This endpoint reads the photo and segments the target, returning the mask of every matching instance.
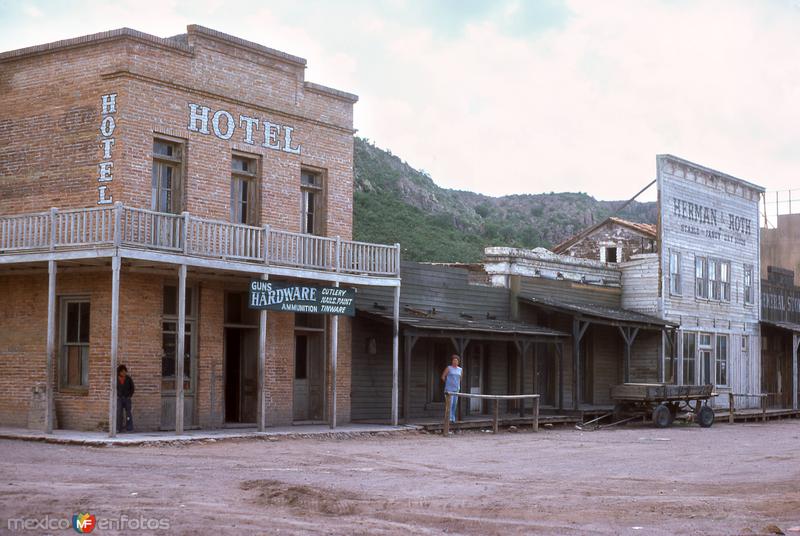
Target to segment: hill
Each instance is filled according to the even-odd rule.
[[[355,160],[354,239],[380,243],[402,243],[402,258],[407,260],[445,262],[479,262],[485,246],[551,247],[591,224],[601,221],[614,212],[625,201],[599,201],[584,193],[525,194],[493,197],[472,192],[441,188],[423,171],[415,169],[389,151],[381,149],[364,139],[355,137]],[[632,202],[619,216],[633,221],[655,223],[657,213],[655,203]]]

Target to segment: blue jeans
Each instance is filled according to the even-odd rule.
[[[124,429],[129,432],[133,430],[132,407],[131,398],[127,397],[117,397],[117,431],[120,432]]]
[[[450,422],[456,422],[456,418],[458,398],[457,396],[451,396],[450,407]]]

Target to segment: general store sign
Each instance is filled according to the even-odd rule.
[[[318,314],[344,315],[355,316],[355,289],[312,285],[295,284],[284,282],[273,282],[261,280],[251,280],[248,306],[252,309]]]

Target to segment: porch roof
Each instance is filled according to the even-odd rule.
[[[399,318],[400,325],[404,328],[424,331],[456,333],[463,335],[470,333],[481,333],[495,336],[500,335],[509,338],[515,336],[527,338],[531,337],[550,338],[567,337],[568,334],[544,327],[526,323],[502,319],[482,318],[478,319],[462,317],[456,318],[449,316],[429,316],[401,314]],[[377,318],[384,321],[391,322],[394,317],[389,313],[367,309],[357,308],[358,313]]]
[[[596,304],[570,303],[524,293],[519,296],[520,301],[545,308],[583,317],[588,321],[616,325],[630,325],[660,329],[667,327],[678,327],[675,323],[652,316],[620,308]]]
[[[787,330],[800,334],[800,324],[795,323],[786,321],[777,321],[762,319],[761,323],[769,326]]]

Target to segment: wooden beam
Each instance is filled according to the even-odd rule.
[[[45,413],[45,432],[49,434],[53,433],[54,412],[55,364],[56,303],[56,287],[57,265],[55,259],[48,261],[48,298],[47,321],[46,350],[46,390]]]
[[[179,266],[179,276],[177,304],[178,316],[178,324],[175,357],[176,361],[175,368],[175,428],[176,434],[184,434],[184,373],[185,335],[185,320],[186,286],[187,267],[186,263]]]
[[[525,394],[525,387],[524,383],[525,379],[525,368],[526,354],[524,350],[524,346],[519,348],[520,365],[519,372],[520,394]],[[524,418],[525,410],[525,399],[521,399],[518,403],[519,403],[519,416]]]
[[[257,421],[257,427],[259,432],[264,432],[266,425],[266,401],[265,384],[266,362],[267,324],[267,310],[263,309],[259,311],[259,337],[258,360],[258,380],[257,384],[258,396]],[[268,274],[261,274],[261,280],[268,280]]]
[[[564,407],[563,401],[564,395],[563,366],[563,354],[564,354],[562,341],[555,344],[556,348],[557,359],[558,373],[558,409],[563,411]]]
[[[800,350],[800,334],[795,332],[793,336],[792,372],[792,382],[793,388],[792,399],[793,409],[799,409],[798,392],[800,388],[798,375],[800,374],[798,367],[798,362]]]
[[[400,299],[400,286],[394,288],[393,311],[393,334],[392,357],[392,387],[391,410],[391,421],[393,426],[397,426],[399,422],[398,418],[399,372],[399,321]]]
[[[403,412],[404,422],[409,423],[410,419],[411,379],[411,365],[413,348],[420,337],[412,335],[405,335],[403,348],[404,352],[404,359],[403,364],[404,368],[403,379]]]
[[[337,423],[337,373],[338,351],[338,332],[339,322],[338,315],[332,315],[330,320],[331,322],[331,369],[332,383],[331,387],[332,397],[331,405],[330,428],[335,430]],[[335,282],[334,286],[339,288],[339,282]]]
[[[110,364],[109,421],[109,437],[115,437],[117,429],[117,384],[118,344],[119,322],[119,300],[121,261],[120,257],[116,256],[112,258],[112,292],[111,303]]]

